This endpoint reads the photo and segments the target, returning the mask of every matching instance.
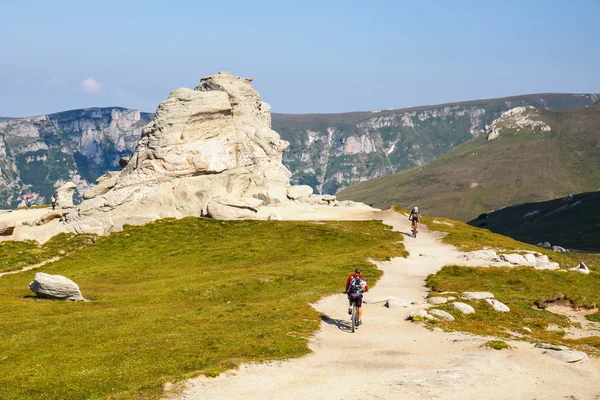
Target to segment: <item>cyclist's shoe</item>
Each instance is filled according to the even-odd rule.
[[[352,308],[348,308],[348,314],[351,315],[352,313]]]
[[[362,325],[362,321],[360,320],[359,319],[357,326],[358,326]]]

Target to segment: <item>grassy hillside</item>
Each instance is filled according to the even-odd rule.
[[[528,243],[536,244],[540,242],[549,242],[553,245],[557,245],[572,249],[600,252],[600,192],[592,192],[574,195],[568,198],[561,198],[543,202],[521,204],[505,208],[488,214],[484,214],[468,223],[473,226],[484,227],[494,232],[500,233]]]
[[[163,383],[180,380],[201,373],[213,375],[244,362],[281,359],[308,354],[307,340],[320,325],[319,314],[308,305],[327,294],[342,293],[347,275],[360,266],[371,284],[382,274],[367,259],[383,259],[404,254],[400,235],[378,221],[348,222],[286,222],[248,221],[231,222],[194,218],[165,220],[139,227],[128,227],[122,232],[98,239],[95,243],[42,268],[42,272],[64,275],[78,283],[87,302],[75,303],[36,299],[28,288],[35,270],[0,278],[0,399],[141,399],[161,397]],[[24,247],[18,251],[28,253],[36,250]],[[15,255],[9,262],[17,262],[21,258]]]
[[[560,110],[580,108],[595,102],[599,96],[594,94],[550,94],[526,95],[424,106],[393,110],[381,110],[332,114],[273,114],[273,128],[286,140],[290,142],[290,147],[284,155],[284,162],[293,173],[292,182],[311,185],[319,192],[334,194],[341,189],[357,182],[402,171],[431,161],[482,132],[485,127],[507,110],[519,106],[532,106],[543,109]]]
[[[509,125],[500,127],[500,136],[492,140],[486,140],[488,135],[481,135],[454,149],[427,165],[396,174],[378,178],[356,184],[337,193],[340,199],[351,199],[386,208],[394,203],[406,208],[418,204],[425,215],[438,215],[463,220],[470,220],[481,214],[514,204],[546,200],[564,196],[568,194],[600,189],[600,104],[581,109],[566,111],[527,110],[528,118],[541,121],[551,127],[551,131],[543,131],[538,128],[514,128]]]

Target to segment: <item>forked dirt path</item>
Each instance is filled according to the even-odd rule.
[[[591,358],[580,363],[570,364],[551,358],[528,342],[511,342],[517,349],[497,351],[479,347],[490,339],[461,333],[445,333],[426,329],[421,324],[406,321],[408,313],[423,306],[426,293],[423,280],[446,264],[464,264],[464,259],[457,258],[461,253],[435,239],[433,235],[423,229],[417,238],[405,237],[405,244],[411,256],[407,259],[399,258],[379,265],[385,274],[375,288],[365,295],[367,302],[392,296],[419,303],[407,308],[386,309],[381,302],[364,305],[363,324],[354,335],[340,328],[348,319],[346,297],[340,293],[323,299],[313,306],[329,317],[309,344],[313,353],[302,358],[287,361],[244,365],[240,369],[222,374],[216,378],[199,377],[187,382],[186,390],[178,397],[185,399],[283,399],[287,400],[368,398],[377,399],[600,399],[600,360]],[[384,212],[384,221],[400,232],[408,232],[410,228],[407,218],[392,212]],[[345,277],[340,277],[340,288],[343,289]]]

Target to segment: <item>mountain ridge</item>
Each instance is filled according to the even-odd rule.
[[[600,107],[595,105],[579,109],[556,111],[519,107],[523,110],[513,109],[496,120],[486,133],[456,147],[427,165],[353,185],[338,193],[338,198],[357,200],[380,207],[397,204],[406,208],[417,204],[426,214],[469,220],[480,214],[519,203],[544,201],[574,193],[600,190]]]
[[[600,99],[600,94],[534,94],[529,95],[412,107],[404,109],[370,111],[330,114],[273,114],[273,127],[291,146],[284,156],[284,163],[293,173],[292,184],[308,184],[321,193],[334,193],[352,183],[400,171],[432,161],[454,147],[482,133],[491,122],[510,107],[531,104],[559,109],[578,107],[590,104]],[[26,192],[32,194],[36,203],[46,202],[57,183],[73,179],[78,185],[81,194],[94,180],[107,171],[118,170],[118,158],[132,154],[143,127],[152,117],[153,113],[146,113],[121,107],[91,107],[37,116],[0,120],[0,208],[17,206]]]

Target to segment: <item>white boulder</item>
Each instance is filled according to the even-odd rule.
[[[455,320],[453,316],[447,312],[442,310],[437,309],[433,309],[429,311],[429,315],[430,314],[436,317],[441,318],[447,321],[453,321]]]
[[[34,281],[30,283],[29,287],[38,297],[54,299],[77,301],[82,301],[84,300],[79,287],[75,282],[61,275],[52,275],[40,272],[35,274]]]
[[[292,186],[287,189],[287,197],[293,200],[301,199],[305,199],[309,197],[313,192],[313,188],[307,185],[300,185],[298,186]]]
[[[434,305],[443,304],[447,303],[447,298],[439,296],[435,296],[437,297],[431,297],[427,299],[427,303]]]
[[[452,304],[453,308],[457,309],[457,310],[466,315],[475,313],[475,311],[473,307],[468,304],[460,302],[453,302]]]
[[[569,269],[572,271],[576,271],[585,274],[589,274],[590,272],[590,271],[586,264],[582,262],[576,267],[574,268]]]
[[[522,255],[518,254],[502,254],[499,258],[514,265],[525,265],[529,264],[529,263],[526,258]]]
[[[493,293],[487,292],[463,292],[463,297],[466,299],[493,299],[494,297]]]
[[[497,300],[493,299],[485,299],[487,303],[491,305],[495,311],[505,313],[510,311],[509,307],[507,306],[503,303]]]

